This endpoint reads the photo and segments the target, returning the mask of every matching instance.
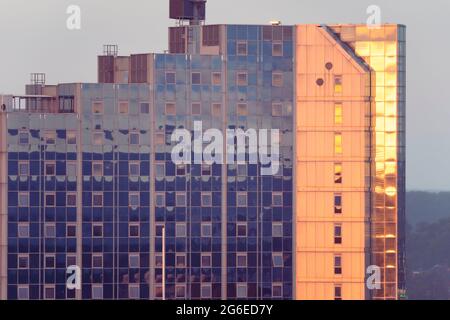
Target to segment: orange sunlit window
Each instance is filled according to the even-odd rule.
[[[343,88],[342,85],[342,76],[340,75],[338,75],[334,77],[334,92],[338,94],[342,93]]]
[[[335,163],[334,166],[334,180],[335,184],[342,184],[342,163]]]
[[[342,194],[334,194],[334,214],[342,214]]]
[[[339,155],[343,153],[343,149],[342,142],[343,142],[342,135],[341,133],[335,133],[334,141],[335,147],[335,154],[339,154]]]
[[[335,104],[334,121],[335,125],[341,125],[343,122],[343,108],[342,103],[337,103]]]

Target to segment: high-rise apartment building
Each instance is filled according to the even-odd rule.
[[[82,83],[47,85],[43,74],[33,74],[25,95],[2,95],[0,101],[0,298],[8,299],[397,299],[404,291],[405,113],[405,26],[390,24],[374,27],[363,25],[204,25],[205,1],[171,1],[171,17],[178,20],[177,26],[169,28],[169,53],[119,56],[117,46],[109,44],[98,59],[98,84]],[[247,162],[175,164],[172,159],[172,132],[182,127],[194,133],[195,123],[201,122],[202,130],[253,129],[279,129],[279,170],[272,175],[262,175],[261,165]],[[68,266],[80,266],[81,289],[77,290],[67,288]],[[366,285],[366,279],[374,272],[380,275],[373,288]],[[254,149],[247,144],[247,161]]]

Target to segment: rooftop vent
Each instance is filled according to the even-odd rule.
[[[206,14],[206,0],[170,0],[170,18],[178,20],[189,20],[191,25],[200,24],[200,22],[205,20]]]

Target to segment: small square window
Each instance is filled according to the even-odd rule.
[[[176,166],[176,175],[178,176],[182,176],[182,177],[186,175],[186,166],[184,164],[180,164]]]
[[[237,175],[241,177],[247,177],[247,165],[242,164],[238,164],[237,167]]]
[[[247,224],[245,223],[238,223],[237,226],[237,237],[247,237]]]
[[[236,266],[239,268],[247,268],[247,254],[245,253],[238,253],[236,256]]]
[[[20,131],[22,132],[19,132],[19,144],[22,145],[28,145],[29,143],[29,133],[24,131]]]
[[[274,222],[272,225],[272,237],[283,237],[283,224],[280,222]]]
[[[54,145],[56,142],[56,132],[54,131],[48,131],[46,132],[45,133],[45,140],[46,144],[50,145]]]
[[[335,194],[334,197],[334,214],[342,214],[342,194]]]
[[[27,255],[18,255],[18,268],[21,269],[28,269],[29,267],[29,256]]]
[[[283,56],[283,43],[281,42],[273,42],[272,49],[272,55],[275,56]]]
[[[67,255],[66,258],[66,264],[67,268],[69,266],[76,266],[77,264],[77,260],[75,255]]]
[[[45,227],[45,237],[48,238],[55,238],[56,236],[56,225],[54,224],[46,224]]]
[[[19,223],[18,226],[18,237],[21,238],[28,238],[29,236],[29,223]]]
[[[237,112],[238,116],[246,116],[248,115],[248,111],[247,104],[245,103],[238,103],[237,108]]]
[[[212,116],[215,117],[221,117],[222,115],[222,105],[219,103],[213,103],[212,106]]]
[[[133,208],[135,208],[140,206],[140,194],[138,193],[129,193],[129,206]]]
[[[56,268],[55,267],[55,255],[46,255],[45,258],[45,268],[50,269]]]
[[[103,163],[101,162],[92,162],[92,175],[98,177],[100,177],[104,175],[103,167]]]
[[[99,300],[103,299],[103,286],[101,285],[92,285],[92,299],[95,300]]]
[[[19,300],[28,300],[29,298],[29,287],[27,286],[18,286],[17,292],[17,296]]]
[[[140,113],[143,114],[149,114],[150,112],[150,104],[146,102],[140,104]]]
[[[77,175],[77,164],[74,162],[67,162],[66,167],[66,175],[70,177],[76,177]]]
[[[94,238],[99,238],[103,237],[103,225],[101,224],[94,224],[92,227],[92,234]]]
[[[165,194],[163,193],[156,193],[155,197],[155,201],[156,207],[165,207]]]
[[[211,193],[203,193],[201,194],[202,206],[208,207],[212,206],[212,197]]]
[[[29,194],[24,192],[22,192],[18,194],[18,197],[19,207],[28,207],[29,205]]]
[[[45,175],[48,176],[55,176],[56,172],[56,164],[53,162],[46,162],[45,165]]]
[[[192,84],[193,85],[200,85],[201,83],[201,73],[199,72],[192,72],[191,76]]]
[[[175,84],[176,82],[176,76],[175,72],[166,72],[166,84]]]
[[[175,103],[166,103],[165,111],[165,115],[176,115],[176,107]]]
[[[28,162],[19,162],[19,176],[29,176],[29,166]]]
[[[238,86],[247,86],[248,84],[248,74],[245,72],[238,72],[237,75],[237,81],[236,81]]]
[[[68,224],[66,227],[66,233],[67,237],[72,238],[76,237],[76,225],[72,224]]]
[[[238,41],[236,47],[237,51],[237,55],[240,56],[246,56],[248,53],[248,46],[246,41]]]
[[[92,255],[92,268],[96,268],[100,269],[103,268],[103,255],[101,254],[96,254]]]
[[[93,102],[92,107],[92,113],[95,114],[103,114],[103,103],[101,102]]]
[[[272,294],[273,298],[282,298],[283,296],[282,288],[282,284],[277,283],[272,285]]]
[[[201,226],[201,236],[204,237],[211,237],[212,235],[212,224],[210,223],[202,223]]]
[[[215,73],[212,73],[212,84],[215,85],[221,85],[222,83],[222,77],[221,73],[217,72],[213,72]]]
[[[163,133],[156,133],[155,136],[155,143],[158,147],[159,146],[165,145],[165,134]]]
[[[155,165],[155,169],[156,177],[162,178],[165,177],[165,163],[156,163]]]
[[[180,299],[185,298],[186,287],[183,285],[178,285],[175,287],[176,291],[176,298]]]
[[[140,136],[139,132],[131,132],[129,137],[129,141],[130,145],[139,145],[140,141]]]
[[[237,194],[237,206],[240,207],[247,207],[247,193],[243,192],[241,192]]]
[[[46,286],[44,290],[44,296],[46,300],[51,300],[55,299],[55,287],[53,286]]]
[[[132,268],[139,268],[140,266],[140,258],[139,254],[130,254],[129,259],[129,267]]]
[[[211,268],[212,264],[211,258],[211,254],[202,254],[201,259],[201,267],[204,268]]]
[[[161,268],[163,264],[163,258],[161,254],[155,254],[155,267],[157,268]]]
[[[101,131],[94,131],[93,134],[93,145],[97,145],[98,146],[103,145],[103,141],[104,133]]]
[[[236,291],[236,296],[238,299],[241,298],[247,298],[247,284],[237,284],[236,288],[237,292]]]
[[[130,176],[135,177],[140,176],[140,166],[139,162],[130,162],[129,167],[129,174]]]
[[[163,293],[162,286],[160,285],[155,285],[155,289],[154,287],[155,292],[155,296],[157,299],[161,299],[163,297]]]
[[[277,117],[281,117],[282,115],[282,104],[280,103],[276,103],[272,104],[272,116]]]
[[[273,256],[273,267],[283,267],[284,263],[283,254],[281,253],[274,253]]]
[[[180,238],[186,237],[187,233],[186,232],[186,224],[184,223],[177,223],[176,226],[176,237],[182,237]]]
[[[275,207],[279,207],[283,206],[283,195],[282,193],[274,192],[272,195],[272,205]]]
[[[94,207],[102,207],[103,205],[103,193],[96,192],[98,193],[93,193],[92,198],[92,202]]]
[[[185,268],[186,266],[186,255],[184,254],[177,254],[176,257],[176,267],[179,268]]]
[[[283,79],[283,73],[278,72],[274,72],[272,75],[272,86],[275,87],[282,87],[283,85],[284,80]]]
[[[177,193],[176,196],[176,206],[179,207],[186,207],[187,203],[186,198],[186,193]]]
[[[133,300],[136,300],[140,298],[140,289],[139,285],[130,285],[129,288],[129,298]]]
[[[76,202],[76,193],[67,193],[66,198],[66,206],[71,207],[75,207],[77,203]]]
[[[67,138],[66,136],[67,144],[70,145],[76,145],[77,138],[76,136],[76,132],[67,132]]]
[[[201,298],[206,299],[208,299],[212,297],[212,289],[210,284],[203,284],[201,287]]]
[[[56,198],[55,193],[46,193],[45,196],[45,206],[48,207],[54,207],[56,204]]]
[[[192,115],[201,115],[201,104],[199,103],[192,103],[191,107],[192,111]]]
[[[202,176],[211,176],[211,165],[206,164],[202,164]]]
[[[133,237],[135,238],[140,236],[140,225],[138,224],[130,224],[129,227],[129,237]]]
[[[119,113],[122,114],[128,114],[129,112],[129,103],[127,102],[119,102]]]

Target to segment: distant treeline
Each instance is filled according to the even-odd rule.
[[[450,218],[450,192],[438,192],[438,193],[419,191],[410,191],[406,193],[407,224],[414,226],[421,222],[435,222],[443,218]]]
[[[406,198],[407,232],[406,240],[407,260],[407,279],[408,295],[410,299],[441,299],[450,300],[450,192],[442,192],[438,193],[415,191],[413,192],[407,192]]]

